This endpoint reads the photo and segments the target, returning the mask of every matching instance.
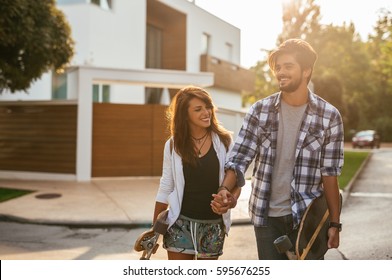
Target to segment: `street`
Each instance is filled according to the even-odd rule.
[[[343,230],[341,234],[341,244],[338,250],[332,250],[326,254],[326,259],[335,259],[336,254],[347,260],[392,260],[392,148],[382,148],[375,151],[354,185],[349,196],[342,209],[341,220],[343,224]],[[118,228],[100,229],[92,228],[71,228],[67,227],[17,223],[8,221],[0,221],[0,260],[27,260],[31,259],[44,260],[138,260],[141,254],[133,250],[133,244],[139,234],[148,229],[145,228],[130,229]],[[253,260],[257,259],[256,247],[253,229],[251,225],[246,224],[233,226],[226,240],[222,260]],[[152,259],[166,259],[166,251],[161,247]]]
[[[31,259],[42,260],[138,260],[141,254],[132,250],[135,239],[146,229],[80,229],[56,226],[51,226],[28,224],[24,224],[9,222],[0,222],[1,233],[0,238],[0,259],[5,260],[27,260]],[[233,226],[230,235],[225,244],[224,254],[221,259],[257,259],[252,225],[242,225],[240,226]],[[166,251],[160,247],[152,259],[166,259]]]

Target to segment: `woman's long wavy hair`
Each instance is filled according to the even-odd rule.
[[[200,87],[188,86],[178,91],[166,112],[166,114],[168,121],[170,134],[174,141],[174,149],[181,157],[184,163],[196,166],[198,162],[198,157],[194,147],[194,143],[192,140],[188,120],[188,111],[190,100],[194,98],[197,98],[205,102],[206,106],[212,108],[211,119],[211,125],[206,129],[210,132],[215,132],[228,150],[231,142],[231,133],[222,126],[218,121],[215,113],[216,109],[208,92]]]

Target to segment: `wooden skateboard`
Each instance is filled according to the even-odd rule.
[[[157,219],[152,228],[144,232],[139,236],[135,242],[134,246],[134,250],[138,252],[144,251],[143,252],[140,260],[149,260],[152,254],[155,254],[159,246],[158,241],[160,235],[164,235],[166,233],[168,226],[166,219],[168,214],[168,210],[165,210],[158,215]]]
[[[328,237],[329,211],[325,197],[323,195],[313,200],[307,208],[301,221],[299,228],[295,246],[295,252],[291,251],[293,247],[292,243],[287,235],[281,236],[273,242],[279,253],[286,253],[288,259],[309,260],[317,260],[322,258],[328,249],[327,245]],[[340,193],[340,211],[342,204],[342,197]]]

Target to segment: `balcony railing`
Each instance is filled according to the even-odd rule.
[[[250,92],[254,90],[255,78],[255,74],[253,71],[239,67],[239,66],[223,60],[207,55],[201,55],[200,60],[200,71],[205,72],[214,72],[214,86],[217,87],[234,91],[240,91],[238,92],[246,91]]]

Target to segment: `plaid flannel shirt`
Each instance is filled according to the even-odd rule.
[[[291,201],[294,227],[298,226],[306,208],[312,200],[322,194],[322,176],[339,176],[343,165],[343,148],[344,142],[343,125],[340,113],[336,108],[315,94],[309,91],[309,100],[300,129],[295,152],[295,164],[292,176],[291,189]],[[271,183],[276,153],[278,129],[279,129],[280,91],[255,103],[246,115],[241,129],[224,168],[234,170],[237,175],[237,184],[243,185],[245,172],[252,161],[255,160],[252,179],[252,190],[249,202],[249,211],[252,223],[256,226],[267,226],[269,200],[271,193]]]

